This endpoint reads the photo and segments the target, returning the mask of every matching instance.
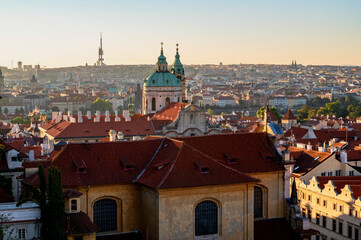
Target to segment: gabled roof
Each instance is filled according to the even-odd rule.
[[[288,110],[284,116],[283,116],[282,120],[297,120],[297,116],[296,118],[290,109],[288,109]]]
[[[97,143],[85,143],[79,144],[71,143],[64,147],[52,160],[45,170],[50,166],[56,166],[62,173],[62,183],[65,188],[72,188],[80,186],[112,184],[131,184],[136,182],[155,189],[166,188],[189,187],[222,184],[229,184],[259,181],[247,175],[248,173],[282,171],[281,158],[266,133],[253,134],[237,134],[204,136],[173,139],[169,138],[153,137],[147,140]],[[31,184],[38,185],[38,175],[34,175],[25,181]],[[127,162],[131,163],[131,167],[125,166]],[[80,171],[79,163],[83,164]]]
[[[321,163],[330,157],[333,153],[315,151],[313,150],[308,150],[300,148],[292,147],[292,146],[288,148],[290,152],[290,156],[293,160],[297,160],[294,166],[294,173],[298,175],[303,175],[308,172]]]
[[[174,121],[178,118],[179,112],[184,108],[190,104],[184,103],[173,102],[169,104],[164,108],[157,112],[153,115],[152,120],[169,120],[173,122]]]
[[[284,133],[283,138],[285,138],[289,137],[294,136],[296,140],[299,139],[300,139],[306,135],[308,131],[309,130],[304,128],[298,127],[292,127]]]
[[[351,189],[354,199],[358,199],[361,195],[361,176],[317,176],[317,179],[319,183],[320,188],[324,190],[324,185],[330,181],[331,180],[335,186],[337,188],[335,189],[338,194],[342,192],[340,191],[346,186],[344,185],[349,185]]]
[[[65,232],[67,236],[71,235],[82,234],[88,234],[93,233],[99,230],[99,227],[94,224],[90,219],[88,215],[81,211],[80,212],[72,213],[66,213],[65,216],[64,226],[65,228]]]

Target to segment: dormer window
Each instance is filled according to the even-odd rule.
[[[121,158],[119,159],[121,163],[121,166],[122,164],[124,170],[127,171],[134,170],[135,165],[133,161],[128,158]]]
[[[71,200],[71,211],[77,211],[77,201],[78,200],[75,199]]]
[[[86,171],[85,167],[80,167],[82,168],[78,168],[77,172],[80,173],[86,173]]]
[[[77,170],[77,173],[86,173],[86,166],[83,160],[79,159],[73,159],[73,162]]]
[[[200,161],[196,161],[195,164],[198,168],[199,171],[203,174],[209,173],[209,167],[207,165]]]
[[[236,157],[236,156],[229,152],[223,152],[223,155],[225,159],[226,159],[229,164],[235,164],[237,163],[237,159],[240,159]]]

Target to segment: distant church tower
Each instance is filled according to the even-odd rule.
[[[102,33],[100,33],[100,46],[98,52],[98,57],[97,66],[101,66],[106,65],[102,62],[104,61],[103,54],[104,54],[102,46]]]
[[[178,42],[176,45],[176,53],[174,62],[171,69],[171,73],[177,77],[180,81],[182,85],[182,102],[185,102],[186,98],[185,92],[186,88],[185,83],[185,78],[184,69],[182,64],[180,60],[180,56],[178,50]]]
[[[156,64],[156,71],[148,76],[144,81],[143,89],[142,106],[142,113],[145,114],[154,113],[162,109],[170,103],[173,102],[182,102],[182,85],[180,79],[178,78],[170,72],[169,72],[167,63],[166,58],[163,54],[163,41],[161,44],[161,51],[160,55]]]
[[[32,92],[36,92],[35,91],[37,87],[37,81],[34,74],[33,76],[32,74],[32,79],[30,81],[30,87]]]

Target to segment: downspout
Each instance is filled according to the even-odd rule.
[[[86,190],[86,212],[89,217],[88,204],[88,200],[89,196],[88,198],[88,193],[90,186],[91,185],[87,185]]]

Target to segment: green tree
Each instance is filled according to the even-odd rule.
[[[6,115],[10,112],[9,111],[7,107],[5,107],[4,112],[5,116]]]
[[[308,119],[309,117],[309,112],[311,109],[309,106],[305,105],[301,107],[301,109],[297,111],[298,113],[297,117],[298,121],[302,122]]]
[[[4,240],[5,234],[6,232],[8,236],[8,239],[11,239],[11,236],[14,229],[13,229],[10,231],[7,230],[12,226],[8,224],[4,224],[4,223],[9,222],[13,219],[12,218],[11,214],[5,214],[1,213],[0,216],[0,239]]]
[[[24,115],[25,111],[23,107],[21,107],[19,111],[22,115],[23,113]]]
[[[63,230],[64,204],[62,192],[61,177],[60,171],[54,167],[48,167],[48,180],[47,182],[43,166],[39,165],[38,169],[39,181],[39,187],[36,187],[24,182],[22,182],[24,189],[30,193],[30,197],[21,199],[16,205],[19,206],[26,202],[31,201],[38,204],[40,208],[41,212],[40,221],[42,225],[41,234],[41,239],[49,239],[64,240],[65,236]]]
[[[222,116],[224,116],[228,114],[226,112],[222,112],[221,115]]]
[[[19,114],[19,109],[17,107],[15,110],[15,114]]]
[[[212,115],[216,115],[215,114],[213,110],[209,108],[207,111],[209,115],[214,116]]]
[[[281,120],[281,116],[277,110],[276,108],[272,107],[268,109],[270,109],[270,110],[278,120],[279,121]],[[262,107],[258,110],[256,114],[257,116],[258,117],[263,119],[264,117],[264,113],[266,106],[264,106]]]
[[[113,112],[112,104],[107,100],[102,100],[101,98],[97,98],[91,105],[91,110],[94,114],[97,111],[101,111],[99,112],[103,113],[107,110],[110,110],[108,111]]]
[[[27,118],[17,117],[14,118],[10,120],[12,121],[10,121],[11,123],[22,124],[27,124],[31,121]]]

